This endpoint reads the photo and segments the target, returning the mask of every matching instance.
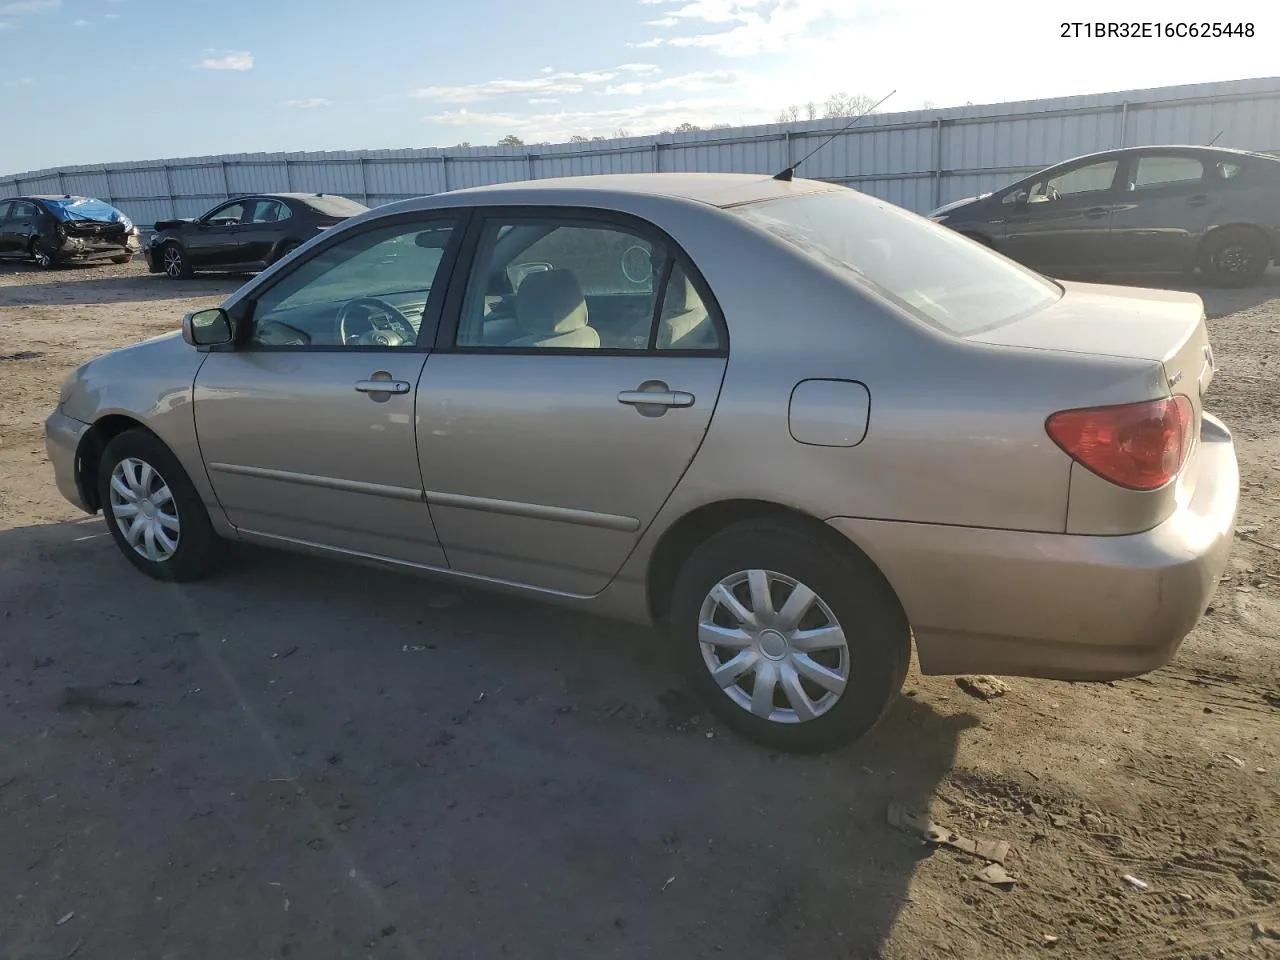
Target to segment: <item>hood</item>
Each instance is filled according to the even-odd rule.
[[[157,231],[161,231],[169,229],[180,228],[185,225],[195,222],[195,218],[174,218],[170,219],[156,221],[153,225],[153,230]]]
[[[113,206],[95,198],[79,197],[64,197],[56,199],[47,199],[43,202],[57,219],[62,222],[91,221],[107,223],[122,223],[127,230],[133,227],[132,221],[122,212]]]
[[[980,195],[952,201],[941,206],[929,212],[926,216],[931,219],[948,214],[953,213],[961,208],[968,206],[991,195],[991,191]]]

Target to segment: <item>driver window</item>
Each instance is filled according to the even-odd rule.
[[[239,223],[243,216],[246,205],[242,202],[235,202],[218,209],[208,217],[207,222],[213,225],[226,225]]]
[[[250,345],[260,347],[338,347],[411,348],[418,344],[427,302],[454,226],[450,220],[401,222],[354,234],[304,261],[256,299]]]
[[[1031,188],[1028,203],[1037,203],[1054,201],[1077,195],[1107,191],[1111,189],[1114,182],[1118,164],[1118,160],[1108,160],[1068,170],[1060,174],[1035,183]]]

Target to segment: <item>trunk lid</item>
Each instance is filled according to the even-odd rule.
[[[1199,414],[1201,402],[1216,370],[1208,339],[1203,302],[1196,294],[1178,291],[1064,282],[1065,294],[1057,303],[1028,317],[995,328],[970,334],[967,339],[995,345],[1149,360],[1162,364],[1172,394],[1186,394]]]

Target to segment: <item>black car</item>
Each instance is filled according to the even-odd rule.
[[[281,193],[244,196],[222,203],[198,218],[159,221],[143,250],[150,270],[177,279],[191,277],[196,271],[239,272],[263,269],[274,263],[311,238],[347,218],[366,211],[367,207],[345,197],[328,194]]]
[[[1188,146],[1152,146],[1114,150],[1076,158],[1038,172],[994,193],[946,204],[928,216],[1039,271],[1052,274],[1095,273],[1191,272],[1198,267],[1212,282],[1240,287],[1255,282],[1280,254],[1280,157],[1237,150]]]
[[[110,260],[115,263],[124,263],[130,260],[139,248],[138,230],[126,215],[111,205],[94,198],[66,195],[62,196],[27,196],[0,200],[0,258],[28,259],[46,270],[64,263]]]

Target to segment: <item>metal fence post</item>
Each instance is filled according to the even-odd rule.
[[[67,193],[65,186],[64,173],[60,168],[57,173],[58,194],[65,196]]]
[[[655,140],[652,145],[653,161],[653,173],[661,172],[661,143]]]
[[[292,182],[290,161],[284,157],[283,162],[285,177],[286,191],[293,192],[293,186]]]
[[[449,192],[450,188],[449,177],[449,162],[450,158],[448,154],[441,153],[441,176],[443,192]]]
[[[942,118],[938,117],[933,122],[933,156],[932,163],[933,185],[932,208],[936,208],[941,204],[942,172]]]
[[[362,201],[366,206],[370,206],[366,165],[365,158],[361,157],[358,160],[360,175],[360,181],[362,193]]]
[[[228,161],[220,159],[219,164],[221,171],[224,190],[224,197],[228,198],[232,195],[229,186],[229,182],[227,169],[228,165]]]
[[[536,155],[529,153],[526,157],[527,173],[525,178],[529,180],[536,179],[535,172],[535,165]]]
[[[162,167],[168,196],[171,218],[176,219],[178,216],[175,193],[172,180],[172,170],[169,164],[165,162]]]
[[[1120,140],[1119,147],[1123,148],[1125,146],[1127,134],[1127,119],[1129,103],[1126,99],[1121,106],[1121,119]]]

